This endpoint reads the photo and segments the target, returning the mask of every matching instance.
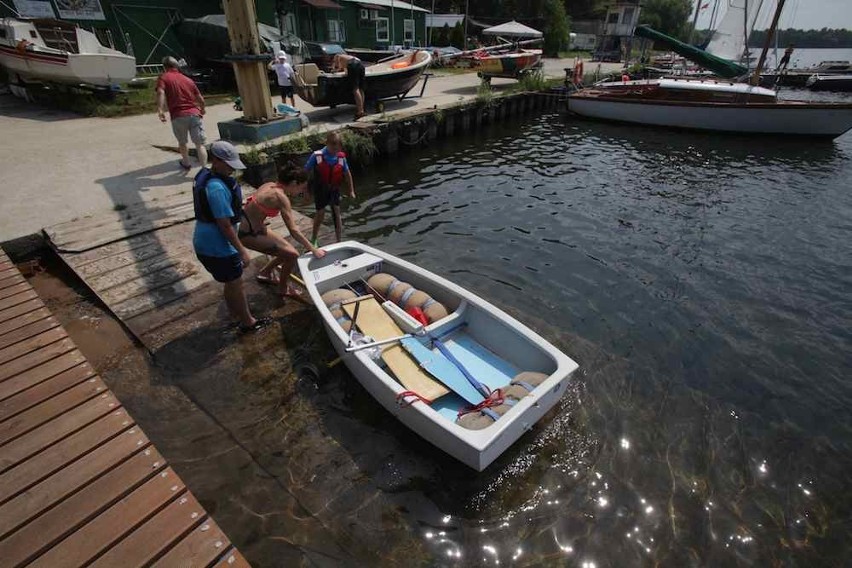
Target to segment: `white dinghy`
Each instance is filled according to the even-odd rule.
[[[482,471],[557,403],[578,364],[527,327],[483,299],[441,277],[391,255],[354,241],[325,247],[327,254],[322,260],[306,254],[297,261],[311,298],[317,307],[334,348],[357,379],[380,404],[420,436],[472,468]]]

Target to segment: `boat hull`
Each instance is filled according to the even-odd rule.
[[[826,76],[820,76],[809,79],[807,86],[810,90],[815,91],[840,92],[852,92],[852,76],[847,75],[838,77]]]
[[[83,84],[107,87],[131,80],[135,76],[136,64],[134,57],[112,54],[86,54],[52,53],[30,50],[21,50],[5,45],[0,45],[0,65],[4,66],[13,74],[17,75],[25,82],[42,81],[76,85]]]
[[[423,54],[419,59],[413,55],[406,55],[379,65],[368,67],[365,74],[364,91],[365,100],[372,102],[393,97],[402,98],[415,86],[428,66],[431,57],[424,52],[419,52]],[[297,81],[296,92],[305,101],[316,107],[332,107],[344,104],[355,104],[354,96],[349,79],[345,74],[331,74],[323,73],[318,75],[315,84],[305,84]],[[406,68],[390,69],[390,65],[398,61],[412,61]],[[301,66],[296,66],[297,73]]]
[[[487,78],[509,78],[518,79],[525,73],[540,67],[542,55],[540,51],[532,50],[524,51],[526,52],[491,56],[480,58],[476,60],[476,68],[480,77]]]
[[[852,105],[834,104],[800,104],[792,103],[754,104],[686,103],[659,101],[620,100],[604,97],[587,97],[580,94],[568,97],[568,110],[583,117],[654,126],[747,134],[775,134],[835,138],[852,128]]]
[[[322,317],[323,324],[338,355],[363,387],[388,411],[414,432],[448,454],[477,471],[482,471],[505,451],[548,412],[560,399],[578,364],[519,322],[480,298],[442,278],[407,262],[362,244],[349,242],[325,247],[328,256],[320,261],[307,254],[297,261],[309,292]],[[397,398],[405,389],[364,351],[346,352],[348,337],[325,306],[315,280],[317,267],[346,266],[355,252],[373,255],[383,271],[406,270],[406,278],[421,289],[441,290],[440,294],[452,295],[461,301],[461,306],[449,316],[444,324],[437,322],[431,326],[458,326],[461,321],[475,333],[491,336],[491,340],[510,349],[515,345],[514,354],[528,361],[536,361],[548,367],[548,378],[496,422],[483,430],[469,430],[442,416],[431,406],[419,402],[408,406],[399,406]]]

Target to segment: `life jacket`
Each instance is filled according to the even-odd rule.
[[[231,200],[231,207],[234,214],[230,219],[231,224],[235,224],[239,222],[242,211],[242,197],[241,188],[236,179],[217,174],[208,168],[202,168],[194,178],[193,187],[193,198],[195,217],[197,221],[212,223],[216,222],[209,203],[206,188],[211,179],[216,178],[223,182],[230,192]]]
[[[319,150],[314,153],[317,165],[316,168],[318,181],[325,185],[335,188],[339,188],[343,184],[344,168],[346,154],[343,152],[337,152],[337,161],[333,166],[323,159],[323,151]]]

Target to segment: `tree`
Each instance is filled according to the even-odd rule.
[[[569,19],[566,13],[563,0],[545,0],[543,8],[543,15],[546,23],[544,31],[544,44],[543,51],[545,56],[557,57],[560,51],[568,44],[569,38]]]
[[[692,12],[692,0],[646,0],[642,5],[639,23],[645,24],[662,33],[686,41],[690,27],[690,16]]]
[[[450,34],[449,40],[449,44],[460,49],[464,49],[465,39],[463,24],[459,21],[453,28]]]
[[[449,45],[450,30],[449,25],[445,24],[445,25],[439,28],[433,32],[433,38],[432,42],[433,46],[440,47],[445,47]]]

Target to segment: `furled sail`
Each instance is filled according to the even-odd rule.
[[[673,51],[721,77],[728,78],[734,78],[749,73],[747,68],[731,61],[721,58],[675,39],[643,25],[635,28],[634,36],[645,38],[664,45]]]

